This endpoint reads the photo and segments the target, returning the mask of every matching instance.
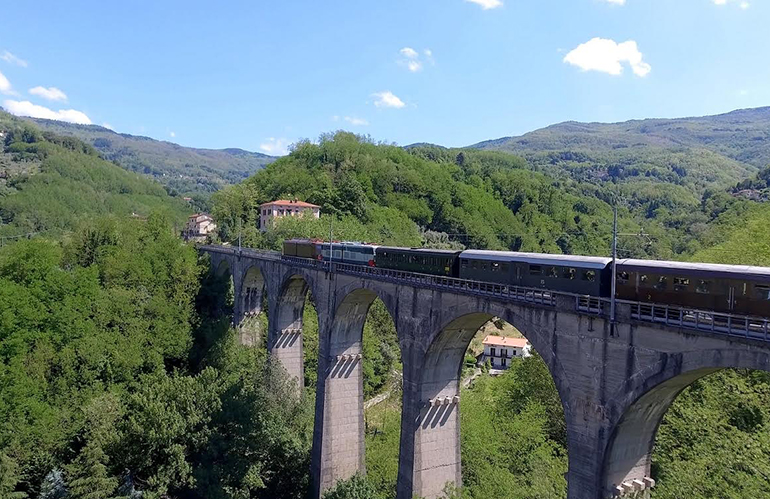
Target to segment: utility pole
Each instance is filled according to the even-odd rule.
[[[610,332],[611,336],[615,336],[616,332],[615,330],[616,324],[616,295],[617,273],[616,260],[617,262],[617,242],[618,238],[617,221],[617,205],[613,205],[613,230],[612,253],[611,300],[610,305]]]
[[[333,215],[330,215],[330,221],[329,242],[329,246],[330,250],[329,259],[330,262],[329,269],[331,273],[331,269],[333,260]]]

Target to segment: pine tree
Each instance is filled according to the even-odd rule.
[[[69,498],[74,499],[101,499],[112,498],[118,486],[118,479],[109,475],[106,466],[107,456],[99,444],[91,440],[82,450],[76,459],[68,468],[70,476],[69,485]]]
[[[0,499],[25,499],[28,497],[26,493],[17,491],[14,491],[19,480],[18,469],[18,465],[13,459],[2,453],[0,456]]]

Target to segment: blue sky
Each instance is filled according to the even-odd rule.
[[[375,139],[402,144],[426,141],[454,147],[521,133],[561,121],[619,121],[633,118],[695,116],[770,104],[770,52],[768,48],[769,0],[498,0],[278,1],[46,1],[5,3],[0,18],[0,105],[14,112],[110,126],[120,132],[145,135],[190,146],[216,148],[233,147],[278,154],[291,142],[341,128],[370,135]]]

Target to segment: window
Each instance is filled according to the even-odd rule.
[[[566,279],[574,280],[575,279],[576,271],[574,268],[565,268],[563,272],[563,277]]]
[[[589,281],[590,282],[594,282],[596,278],[596,272],[592,270],[588,270],[590,271],[585,271],[583,274],[583,280]]]
[[[677,291],[687,291],[690,281],[688,278],[676,277],[673,279],[674,283],[674,290]]]
[[[755,288],[755,294],[757,299],[765,301],[770,301],[770,286],[759,285],[755,285],[754,290]]]
[[[469,262],[470,261],[466,259],[462,259],[461,262],[462,268],[466,269],[468,266]]]
[[[513,353],[512,351],[513,356],[517,356],[517,350],[515,349],[513,349]]]
[[[557,267],[550,267],[548,272],[548,276],[552,278],[558,278],[558,271]]]
[[[496,349],[495,347],[491,347],[490,350],[490,354],[492,357],[496,356]]]
[[[507,349],[501,349],[501,354],[500,352],[501,357],[507,357]]]
[[[533,275],[541,275],[542,273],[542,266],[538,265],[530,265],[530,274]]]
[[[502,266],[502,272],[507,273],[509,272],[509,264],[505,263],[503,263]]]
[[[492,272],[499,272],[500,270],[500,264],[496,262],[493,262],[492,265],[492,269],[491,267]]]
[[[617,281],[622,284],[627,284],[629,280],[629,273],[627,272],[619,272],[617,275]]]
[[[507,365],[507,360],[506,358],[502,358],[501,361],[501,366],[504,367]]]
[[[472,263],[472,267],[473,269],[477,269],[478,267],[478,263],[477,261],[473,261]]]
[[[656,284],[654,286],[655,289],[660,290],[666,290],[667,288],[667,277],[665,276],[660,276]]]
[[[704,280],[699,280],[697,285],[696,288],[696,292],[702,294],[707,294],[711,291],[709,291],[711,282]]]

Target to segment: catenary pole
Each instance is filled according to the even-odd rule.
[[[612,264],[610,314],[611,331],[611,335],[615,336],[616,316],[616,294],[617,272],[616,262],[617,260],[617,242],[618,238],[617,223],[617,206],[613,205],[613,230],[612,253]]]

